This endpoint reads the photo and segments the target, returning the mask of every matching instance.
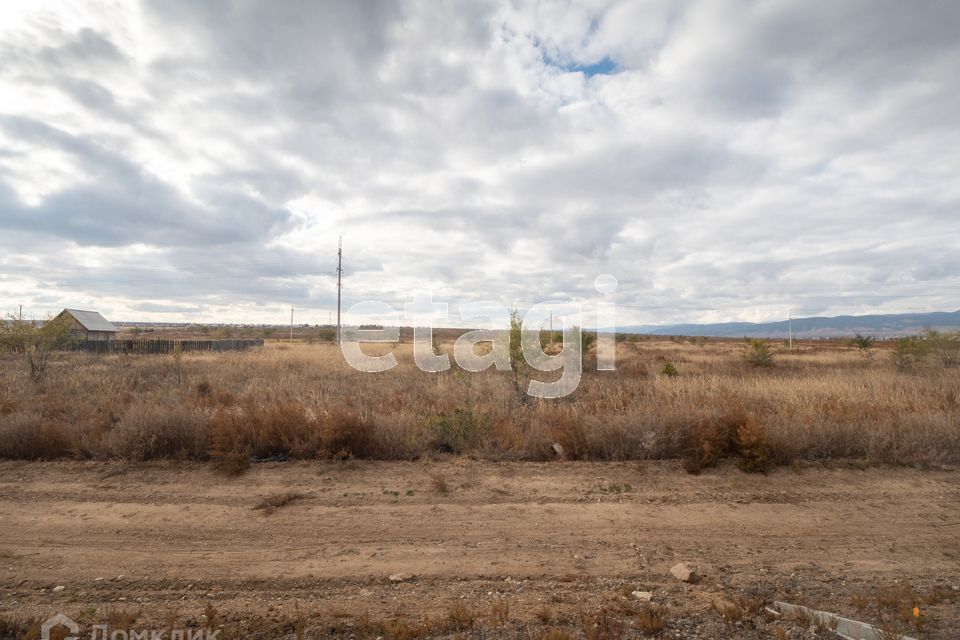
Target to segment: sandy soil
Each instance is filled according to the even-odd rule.
[[[830,637],[791,620],[773,620],[753,608],[757,603],[783,600],[817,607],[875,623],[897,617],[881,594],[912,589],[921,607],[922,638],[960,638],[960,473],[946,471],[806,467],[753,476],[728,467],[693,477],[671,463],[497,463],[452,459],[428,462],[265,463],[238,478],[224,478],[197,464],[0,463],[0,611],[9,633],[61,611],[89,626],[106,618],[137,627],[223,625],[226,635],[294,637],[301,625],[306,636],[372,637],[411,634],[538,638],[548,627],[561,627],[577,638],[605,628],[609,636],[640,637],[642,608],[630,592],[653,591],[653,603],[666,606],[664,637],[772,638],[780,626],[790,638]],[[678,582],[668,571],[679,561],[695,563],[703,577],[697,585]],[[264,499],[290,491],[303,496],[274,510],[254,508]],[[742,620],[723,618],[723,605],[740,601],[751,605]],[[389,575],[409,573],[414,578],[393,585]]]

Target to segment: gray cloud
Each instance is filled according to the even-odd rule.
[[[79,21],[38,13],[0,32],[0,91],[11,97],[0,112],[0,293],[46,311],[75,300],[129,317],[175,317],[263,321],[292,303],[323,320],[334,301],[333,261],[338,235],[346,237],[347,302],[373,297],[400,303],[424,287],[455,302],[490,298],[522,307],[544,298],[592,301],[594,275],[613,272],[621,283],[614,298],[633,323],[775,319],[789,314],[955,309],[960,278],[957,175],[960,54],[960,9],[952,2],[930,2],[921,10],[892,1],[838,3],[714,1],[584,4],[351,2],[190,2],[184,0],[109,8],[92,1]],[[606,59],[615,67],[592,76],[581,71]]]

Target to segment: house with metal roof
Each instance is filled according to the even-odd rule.
[[[115,338],[118,330],[116,326],[106,320],[100,313],[93,311],[69,309],[64,309],[55,319],[68,318],[71,322],[69,333],[72,339],[78,341],[108,341]]]

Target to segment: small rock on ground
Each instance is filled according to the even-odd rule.
[[[679,581],[690,583],[695,583],[699,581],[700,577],[697,573],[695,567],[690,564],[685,562],[682,562],[675,565],[670,569],[670,573]]]

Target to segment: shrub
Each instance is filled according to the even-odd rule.
[[[250,465],[251,446],[248,439],[243,437],[240,424],[236,413],[221,409],[216,412],[208,422],[210,435],[210,446],[209,455],[213,469],[227,475],[239,475],[248,469]]]
[[[863,356],[869,361],[873,360],[874,355],[872,348],[875,342],[875,338],[871,336],[867,336],[857,333],[850,341],[851,344],[858,349]]]
[[[763,471],[769,468],[770,460],[770,451],[766,429],[753,418],[739,409],[728,410],[720,419],[702,419],[689,426],[686,438],[684,461],[684,469],[690,474],[698,474],[704,469],[714,466],[720,459],[732,455],[739,455],[738,466],[745,471]]]
[[[736,465],[742,470],[748,472],[766,472],[770,465],[770,454],[767,432],[765,427],[751,417],[737,427],[736,438],[739,457]]]
[[[23,355],[28,362],[31,380],[39,383],[44,377],[52,351],[67,344],[70,340],[71,321],[65,316],[49,319],[41,325],[11,317],[5,320],[0,320],[0,349]]]
[[[671,363],[666,363],[661,370],[661,375],[671,378],[678,377],[679,373],[675,366]]]
[[[597,340],[597,333],[583,330],[580,331],[581,338],[581,353],[585,354],[593,347]]]
[[[915,361],[914,339],[909,337],[897,339],[891,356],[893,364],[896,370],[900,372],[906,372],[913,368]]]
[[[690,426],[687,434],[684,459],[684,469],[691,474],[698,474],[704,469],[712,466],[727,453],[729,446],[729,439],[728,432],[724,426],[714,421],[706,420],[701,420]]]
[[[956,367],[960,362],[960,332],[951,333],[945,332],[941,332],[931,329],[925,331],[924,338],[929,347],[930,353],[945,367],[949,368]]]
[[[196,384],[195,389],[197,397],[203,399],[207,398],[211,395],[212,391],[212,387],[210,383],[206,380],[202,380]]]
[[[162,458],[205,459],[210,447],[210,434],[205,420],[197,413],[186,406],[173,402],[153,402],[133,406],[124,414],[119,423],[106,437],[106,447],[114,456],[137,460],[145,460]]]
[[[376,442],[373,424],[357,413],[343,409],[335,409],[322,418],[323,444],[323,449],[336,459],[359,458],[376,458],[379,453]]]
[[[472,411],[457,408],[452,414],[438,416],[431,421],[430,428],[433,438],[434,448],[442,452],[453,453],[460,453],[467,449],[476,445],[478,440],[487,430],[487,422],[481,418],[476,417]]]
[[[0,425],[0,458],[29,460],[52,459],[69,456],[74,453],[71,435],[61,423],[43,419],[42,414],[21,412],[8,416]]]
[[[749,341],[744,351],[743,356],[746,362],[751,365],[757,367],[761,367],[772,366],[774,359],[774,354],[767,342],[763,340],[755,339]]]

